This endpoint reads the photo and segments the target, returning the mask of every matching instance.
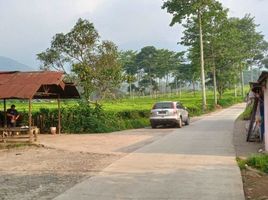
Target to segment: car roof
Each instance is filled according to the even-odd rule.
[[[154,104],[161,103],[181,103],[178,101],[159,101],[161,102],[157,102]]]

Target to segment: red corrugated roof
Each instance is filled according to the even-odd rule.
[[[0,72],[0,99],[5,99],[18,98],[25,99],[34,98],[32,97],[38,98],[38,96],[36,96],[36,92],[43,86],[49,86],[56,85],[62,96],[64,96],[64,90],[65,84],[63,81],[63,73],[61,72],[44,71],[24,72],[20,72],[14,71],[12,72]],[[75,92],[75,97],[79,96],[78,92],[76,91]],[[71,89],[76,90],[75,87]]]
[[[264,80],[265,82],[268,77],[268,71],[262,71],[261,75],[259,77],[258,82],[261,83],[262,83]]]

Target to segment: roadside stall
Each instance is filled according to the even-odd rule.
[[[263,71],[258,80],[258,82],[261,88],[263,95],[263,105],[262,116],[264,137],[265,147],[265,151],[268,151],[268,80],[268,73],[267,71]]]
[[[9,72],[0,72],[0,97],[3,101],[3,127],[0,127],[0,136],[3,142],[11,140],[23,139],[27,139],[31,142],[36,141],[39,132],[39,128],[35,126],[32,126],[32,99],[57,99],[58,105],[58,119],[57,132],[60,133],[61,129],[61,110],[60,99],[74,99],[81,98],[74,84],[70,83],[65,83],[63,79],[65,75],[61,72],[45,71],[21,72],[15,71],[11,71]],[[20,127],[11,127],[7,125],[7,110],[6,105],[7,101],[12,99],[22,99],[28,101],[28,125]]]
[[[259,122],[260,122],[258,118],[259,114],[260,98],[259,98],[262,94],[261,85],[257,82],[250,82],[250,91],[248,95],[247,96],[247,107],[248,107],[252,106],[252,110],[250,118],[250,121],[247,134],[247,142],[263,141],[261,140],[264,138],[262,138],[260,130],[260,126]]]

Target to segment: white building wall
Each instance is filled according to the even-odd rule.
[[[266,87],[266,88],[264,92],[264,114],[265,118],[264,116],[265,120],[264,122],[265,124],[264,123],[265,131],[264,135],[265,143],[265,151],[268,151],[268,82],[267,80]]]

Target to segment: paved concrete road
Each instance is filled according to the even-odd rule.
[[[193,123],[189,126],[174,130],[166,136],[152,143],[147,145],[115,162],[98,175],[78,184],[69,190],[57,197],[56,200],[120,200],[195,200],[240,200],[244,199],[243,188],[239,169],[236,164],[234,149],[232,142],[232,133],[234,121],[243,108],[243,105],[237,105],[213,114]]]

